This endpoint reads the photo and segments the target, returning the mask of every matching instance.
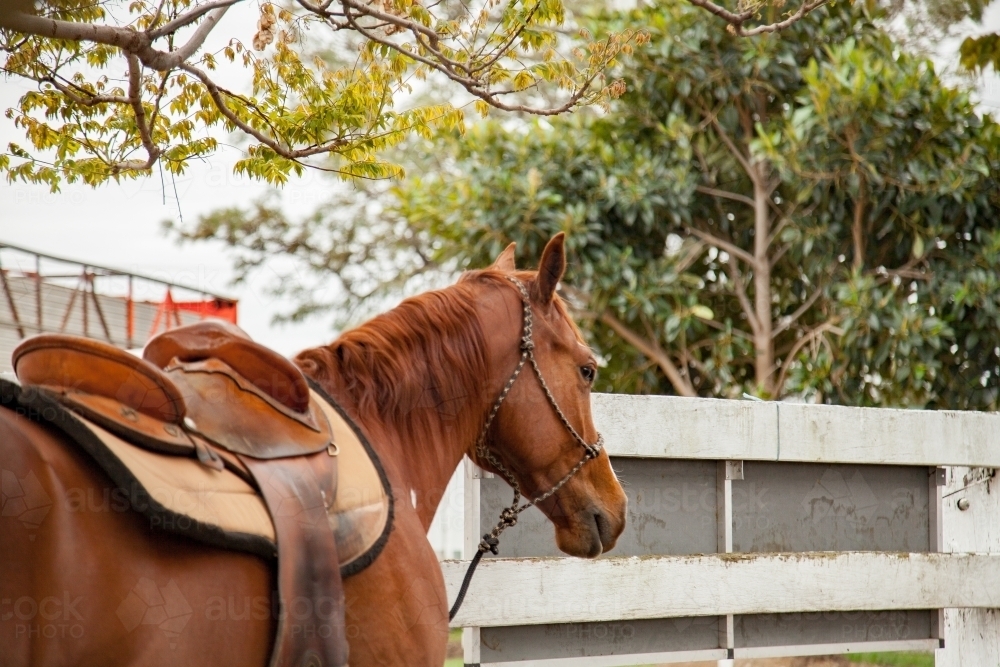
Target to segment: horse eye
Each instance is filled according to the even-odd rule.
[[[596,377],[596,370],[593,366],[588,365],[580,367],[580,371],[582,376],[587,382],[592,384]]]

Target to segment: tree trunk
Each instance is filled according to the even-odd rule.
[[[768,255],[771,221],[769,203],[772,188],[769,184],[767,163],[758,162],[753,165],[754,173],[754,209],[755,215],[754,238],[754,307],[759,326],[754,336],[755,352],[755,373],[758,389],[769,397],[774,398],[774,348],[772,336],[773,328],[772,316],[771,267]]]
[[[865,180],[862,177],[859,182],[858,194],[855,200],[854,212],[852,229],[853,245],[853,258],[852,265],[854,269],[859,271],[864,268],[865,258],[865,242],[864,217],[866,202]]]

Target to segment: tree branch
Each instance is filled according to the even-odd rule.
[[[758,26],[749,30],[744,30],[741,26],[736,28],[736,35],[744,37],[749,37],[767,33],[776,32],[785,29],[801,19],[808,13],[827,3],[829,0],[812,0],[814,1],[802,3],[798,11],[791,15],[786,20],[765,25]]]
[[[129,103],[133,110],[143,146],[147,152],[147,161],[139,166],[129,163],[125,163],[124,168],[145,170],[151,168],[161,154],[161,149],[154,143],[141,98],[141,81],[142,67],[137,57],[129,52],[127,59],[129,70]]]
[[[865,261],[865,250],[864,217],[866,205],[866,199],[865,180],[863,175],[859,180],[859,191],[854,203],[854,211],[852,227],[853,256],[852,263],[852,267],[857,271],[863,269]]]
[[[105,25],[97,25],[44,18],[21,12],[0,11],[0,27],[22,33],[55,39],[73,41],[86,41],[115,46],[127,51],[135,53],[148,46],[148,37],[143,33],[128,29]]]
[[[346,11],[345,16],[349,26],[367,39],[395,50],[418,62],[422,63],[440,72],[465,88],[467,92],[481,99],[497,109],[512,112],[522,112],[542,116],[559,115],[575,107],[585,95],[601,72],[596,69],[564,103],[556,108],[541,108],[517,104],[507,104],[500,101],[496,96],[514,91],[502,91],[490,92],[487,87],[489,82],[470,77],[474,74],[467,65],[448,58],[432,45],[439,41],[437,33],[414,21],[376,10],[355,0],[341,0]],[[435,60],[402,48],[400,44],[379,36],[370,29],[360,24],[349,9],[353,9],[361,16],[369,16],[401,27],[411,31],[420,46],[434,55]],[[467,75],[459,74],[455,69],[462,69]],[[425,37],[428,41],[420,38]]]
[[[60,40],[93,42],[117,47],[126,53],[134,54],[146,66],[161,71],[177,68],[200,48],[209,34],[231,5],[243,0],[223,0],[194,9],[187,14],[195,14],[169,32],[164,30],[175,21],[149,33],[139,32],[129,28],[56,20],[15,11],[0,12],[0,27],[23,33]],[[152,42],[158,37],[170,34],[206,13],[208,15],[188,42],[181,48],[168,53],[152,48]],[[198,13],[202,8],[207,11]]]
[[[700,185],[695,188],[697,192],[735,201],[745,204],[751,207],[755,207],[755,202],[749,197],[740,194]]]
[[[59,81],[55,72],[50,71],[50,75],[41,78],[29,76],[19,72],[13,72],[4,68],[0,67],[0,72],[10,75],[23,76],[38,83],[48,83],[74,103],[83,106],[95,106],[101,104],[128,104],[130,101],[128,97],[115,95],[96,95],[71,83],[67,85]]]
[[[752,267],[756,267],[757,261],[754,256],[730,242],[722,239],[708,232],[703,231],[697,228],[688,226],[688,231],[707,243],[714,245],[729,253],[731,256],[738,257],[748,264]]]
[[[223,90],[203,71],[186,63],[181,65],[180,69],[190,73],[201,80],[219,111],[239,129],[273,150],[279,155],[291,160],[295,160],[332,151],[345,144],[343,140],[337,139],[317,145],[310,146],[302,149],[294,150],[277,140],[266,135],[239,118],[233,110],[228,107],[223,98]]]
[[[729,24],[731,32],[738,36],[746,37],[758,35],[764,33],[776,32],[788,27],[800,20],[808,13],[825,4],[829,0],[810,0],[802,4],[797,11],[793,13],[785,20],[769,24],[762,25],[749,29],[744,28],[744,24],[754,16],[756,10],[752,9],[737,13],[731,12],[709,0],[688,0],[693,4],[721,18]]]
[[[607,310],[600,315],[600,321],[610,328],[623,339],[656,364],[664,373],[678,394],[689,397],[698,396],[689,380],[684,377],[674,362],[655,341],[650,341],[633,331],[613,315],[610,311]]]
[[[159,71],[164,71],[176,68],[186,61],[200,49],[207,37],[228,10],[231,5],[240,0],[233,0],[231,2],[213,10],[208,14],[192,36],[185,45],[171,52],[164,52],[149,48],[143,59],[144,64]]]
[[[173,20],[157,28],[147,31],[146,34],[150,40],[155,40],[159,38],[173,33],[185,26],[188,25],[207,13],[220,8],[227,9],[232,5],[245,1],[243,0],[216,0],[216,1],[201,5],[179,16]]]
[[[757,176],[756,171],[751,164],[748,158],[741,153],[738,148],[722,127],[716,118],[713,117],[711,123],[716,132],[734,157],[735,157],[753,183],[757,184]]]
[[[772,333],[772,339],[777,337],[781,333],[786,330],[811,307],[823,292],[823,287],[819,286],[810,296],[792,315],[780,319],[779,324]]]
[[[741,307],[745,314],[754,336],[758,335],[760,328],[760,324],[756,316],[756,313],[746,294],[746,288],[737,265],[732,254],[728,263],[730,278],[734,285],[734,290]]]
[[[842,334],[844,332],[837,328],[836,323],[840,320],[835,317],[819,325],[801,337],[795,344],[785,358],[782,368],[775,386],[775,398],[780,397],[787,377],[787,372],[796,356],[807,343],[826,332],[829,331]]]
[[[751,18],[755,12],[750,10],[742,12],[738,14],[731,12],[709,0],[689,0],[692,4],[701,8],[721,18],[732,25],[741,25]]]

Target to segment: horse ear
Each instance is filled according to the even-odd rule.
[[[491,269],[507,272],[512,272],[516,270],[515,263],[515,256],[516,242],[511,242],[500,254],[491,266]]]
[[[543,251],[538,270],[538,276],[534,286],[534,296],[541,303],[546,305],[551,302],[557,286],[563,275],[566,267],[565,242],[565,234],[561,231],[550,239]]]

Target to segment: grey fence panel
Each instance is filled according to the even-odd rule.
[[[627,526],[614,549],[600,557],[647,556],[679,556],[728,552],[733,554],[862,551],[924,553],[937,551],[935,519],[939,508],[934,469],[925,466],[746,461],[736,468],[723,461],[612,456],[611,462],[629,499]],[[874,611],[687,617],[615,622],[511,626],[519,617],[505,606],[496,626],[479,628],[470,636],[473,645],[465,658],[486,665],[548,664],[625,665],[631,660],[665,662],[688,658],[695,652],[727,651],[729,656],[804,655],[826,652],[935,647],[938,643],[940,620],[939,610]],[[551,522],[533,507],[522,514],[518,525],[502,534],[500,558],[560,557]],[[511,498],[509,486],[499,477],[477,474],[478,501],[466,507],[477,507],[480,533],[488,531]]]
[[[481,633],[482,650],[481,658],[484,663],[566,658],[582,658],[604,656],[682,652],[718,649],[719,620],[716,616],[689,619],[660,619],[602,623],[562,624],[482,628]]]
[[[613,464],[628,497],[628,514],[626,528],[614,549],[606,557],[658,554],[680,555],[715,552],[717,548],[717,509],[716,505],[717,463],[710,461],[635,459],[615,457]],[[504,532],[499,550],[501,557],[555,557],[564,555],[556,546],[552,523],[533,506],[522,514],[517,526]],[[481,480],[480,524],[485,529],[495,524],[502,508],[510,504],[512,496],[509,486],[499,477]]]
[[[897,610],[876,612],[866,611],[752,615],[735,617],[735,644],[737,648],[750,647],[853,644],[875,642],[904,641],[933,638],[932,617],[938,612],[923,610]]]
[[[733,552],[872,551],[926,552],[930,551],[928,469],[921,467],[800,464],[745,462],[744,479],[733,482]]]

